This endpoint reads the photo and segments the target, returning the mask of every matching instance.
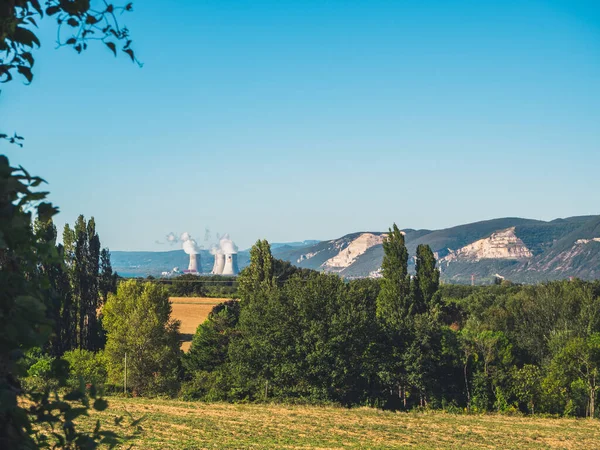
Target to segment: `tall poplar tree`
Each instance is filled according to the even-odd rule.
[[[72,228],[67,224],[64,229],[63,235],[65,264],[69,269],[73,297],[76,304],[77,330],[77,348],[95,351],[101,348],[104,342],[102,329],[98,320],[98,311],[101,304],[102,298],[106,299],[107,293],[115,291],[114,280],[108,284],[105,279],[112,276],[112,269],[110,266],[108,250],[104,256],[103,267],[103,274],[100,273],[101,265],[101,245],[94,218],[87,221],[84,216],[80,215]]]
[[[115,294],[117,291],[117,273],[113,273],[110,257],[110,252],[108,248],[103,248],[100,254],[100,270],[98,282],[98,296],[98,308],[100,312],[98,316],[98,332],[96,338],[96,348],[104,348],[106,341],[106,332],[103,326],[103,321],[104,317],[103,312],[103,308],[107,301],[109,294]]]
[[[427,245],[420,244],[417,248],[416,255],[416,274],[412,281],[413,286],[414,308],[416,313],[425,313],[439,299],[438,289],[439,291],[440,274],[439,269],[436,268],[436,260],[431,248]]]
[[[408,253],[403,234],[394,223],[383,243],[384,256],[382,266],[383,278],[381,284],[381,289],[377,299],[377,317],[385,328],[398,329],[402,327],[407,316],[413,311],[410,288],[410,277],[408,273]]]
[[[85,345],[88,350],[96,351],[102,347],[102,338],[101,340],[102,331],[98,320],[99,306],[100,301],[99,292],[99,282],[100,258],[101,246],[99,237],[96,231],[95,219],[91,217],[87,224],[87,237],[88,243],[86,269],[87,286],[86,297],[86,309],[87,329]]]
[[[250,397],[265,388],[265,383],[273,382],[275,370],[278,360],[285,360],[280,351],[285,344],[289,329],[286,325],[291,315],[287,304],[275,282],[273,260],[269,243],[265,240],[258,240],[250,251],[250,264],[242,272],[239,277],[238,293],[241,300],[241,308],[238,326],[239,333],[231,342],[228,349],[228,357],[231,362],[231,373],[241,392]]]
[[[101,305],[105,304],[108,298],[108,293],[116,293],[117,285],[117,274],[113,272],[113,271],[110,259],[110,252],[108,248],[103,248],[100,255],[100,271],[99,288]]]
[[[77,347],[77,328],[78,307],[77,300],[74,294],[73,285],[74,245],[74,232],[66,223],[63,229],[63,246],[61,250],[62,258],[64,264],[65,272],[69,286],[69,304],[67,308],[63,308],[61,316],[61,320],[67,327],[65,331],[66,347],[73,349]]]
[[[383,277],[380,291],[377,298],[376,314],[382,335],[380,352],[383,356],[381,362],[380,378],[384,388],[390,399],[402,399],[406,406],[406,396],[407,376],[403,361],[403,355],[408,345],[409,337],[409,331],[407,319],[412,312],[412,305],[410,279],[408,272],[408,253],[403,234],[395,223],[383,241],[384,256],[382,264]]]
[[[436,259],[429,246],[421,244],[417,247],[416,256],[416,273],[411,282],[412,312],[413,314],[409,323],[410,336],[408,345],[403,358],[407,374],[407,379],[411,389],[417,391],[420,406],[425,406],[431,393],[437,384],[436,371],[439,364],[438,356],[441,350],[442,331],[438,312],[434,307],[439,301],[439,271],[436,267]]]
[[[75,255],[73,269],[73,291],[78,303],[78,347],[81,349],[87,349],[86,342],[87,334],[86,330],[88,324],[86,319],[87,307],[86,303],[87,301],[88,281],[87,274],[87,255],[88,239],[86,223],[83,215],[80,215],[74,225],[75,243],[74,251]]]
[[[239,285],[238,292],[242,300],[247,300],[273,287],[275,283],[274,276],[274,262],[271,252],[270,245],[267,240],[258,240],[250,251],[250,264],[242,272],[239,277]]]
[[[44,291],[47,317],[54,323],[54,329],[46,347],[50,354],[60,356],[66,351],[72,348],[74,341],[74,315],[71,288],[68,275],[63,262],[64,248],[61,244],[56,245],[57,231],[52,219],[45,222],[38,219],[35,220],[34,229],[40,243],[48,246],[50,250],[55,252],[56,257],[52,259],[40,260],[39,269],[48,282]]]

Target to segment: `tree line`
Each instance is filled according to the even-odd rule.
[[[78,332],[56,346],[66,346],[75,335],[77,343],[97,342],[100,346],[80,346],[65,353],[73,383],[79,378],[102,385],[107,389],[126,390],[135,395],[167,394],[189,400],[220,401],[267,401],[333,403],[349,406],[364,405],[395,410],[440,409],[456,412],[501,412],[596,417],[597,379],[600,366],[600,284],[575,280],[530,286],[503,284],[491,286],[442,286],[433,251],[423,244],[417,248],[415,274],[408,274],[408,253],[402,232],[394,225],[383,242],[382,279],[344,280],[338,276],[298,268],[272,257],[268,241],[258,241],[250,251],[250,264],[237,279],[239,300],[230,300],[215,307],[207,319],[195,332],[190,350],[185,355],[179,348],[178,322],[171,318],[170,287],[152,281],[120,280],[115,293],[109,291],[103,304],[101,262],[75,263],[71,255],[98,255],[94,226],[81,219],[69,233],[86,230],[79,240],[89,250],[83,251],[65,240],[65,266],[71,286],[96,286],[96,321],[84,318],[85,332]],[[73,310],[91,312],[90,302],[80,287],[72,287],[70,304],[84,305]],[[29,366],[30,378],[41,371],[33,357]],[[84,337],[91,334],[104,337],[95,341]],[[97,274],[95,281],[89,278],[90,269]]]
[[[236,295],[237,287],[237,276],[207,275],[202,275],[184,274],[171,278],[161,278],[157,281],[168,287],[170,294],[175,297],[188,297],[193,296],[202,297],[225,298],[232,298]],[[155,281],[157,279],[149,275],[145,280]]]
[[[181,393],[184,397],[211,400],[265,400],[334,402],[346,405],[365,405],[404,410],[415,408],[442,408],[454,411],[532,413],[595,417],[600,363],[600,284],[574,280],[530,286],[502,285],[481,287],[441,285],[433,253],[428,246],[419,246],[416,255],[416,274],[408,274],[408,256],[402,232],[394,225],[384,241],[383,278],[343,281],[337,276],[306,271],[292,274],[283,280],[278,278],[267,241],[260,241],[251,249],[251,264],[239,277],[239,303],[228,303],[216,308],[205,323],[199,326],[190,350],[183,358],[184,376]]]
[[[44,291],[46,314],[54,323],[53,331],[43,350],[53,356],[61,356],[67,351],[75,349],[95,351],[104,347],[105,337],[101,322],[103,316],[100,312],[110,293],[116,292],[117,274],[112,271],[109,248],[102,248],[94,217],[87,220],[80,214],[73,227],[66,223],[63,232],[63,244],[57,244],[57,230],[52,220],[43,221],[37,218],[34,223],[34,231],[41,244],[49,246],[57,256],[52,260],[39,262],[39,272],[47,281]]]

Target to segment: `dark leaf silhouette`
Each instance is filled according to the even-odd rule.
[[[116,45],[112,42],[105,42],[106,46],[112,51],[115,56],[116,56]]]
[[[31,31],[25,28],[21,27],[17,27],[13,35],[14,40],[24,45],[31,47],[35,45],[38,47],[40,46],[40,42],[36,35]]]

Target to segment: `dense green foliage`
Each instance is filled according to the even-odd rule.
[[[179,322],[170,318],[171,308],[166,288],[153,283],[139,283],[132,280],[120,283],[116,294],[111,294],[104,308],[104,324],[107,334],[105,353],[108,365],[109,380],[116,385],[122,383],[127,369],[127,387],[137,394],[145,393],[166,392],[172,389],[177,379],[178,362],[180,350],[178,332]]]
[[[190,353],[185,360],[186,378],[182,390],[185,398],[224,399],[235,400],[276,398],[288,401],[336,402],[348,405],[368,404],[397,409],[419,407],[464,409],[476,412],[491,411],[596,416],[597,379],[600,368],[600,284],[579,281],[556,282],[535,286],[499,285],[482,287],[439,285],[439,276],[431,250],[425,245],[417,249],[416,274],[412,277],[407,274],[407,253],[402,233],[394,226],[385,241],[384,277],[381,281],[367,279],[344,282],[336,276],[309,272],[296,273],[283,283],[274,283],[273,268],[275,262],[265,241],[259,241],[252,251],[252,263],[240,276],[240,304],[217,308],[206,323],[199,327]]]
[[[69,363],[69,380],[72,385],[82,380],[86,383],[91,383],[97,386],[101,386],[105,384],[107,380],[108,370],[107,368],[108,364],[103,351],[94,352],[87,350],[76,349],[67,352],[63,355],[63,359]]]
[[[544,285],[516,287],[504,286],[475,291],[467,297],[460,299],[449,299],[448,304],[461,312],[456,325],[461,327],[460,331],[463,354],[465,380],[472,391],[472,405],[478,409],[501,408],[510,405],[523,410],[564,414],[595,416],[595,380],[599,361],[594,349],[597,334],[600,330],[599,313],[600,301],[596,285],[578,281],[568,282],[556,282]]]
[[[87,265],[89,286],[84,300],[74,288],[69,267],[65,267],[65,249],[56,245],[56,231],[50,219],[59,211],[45,200],[47,193],[35,191],[44,182],[41,178],[32,176],[22,167],[12,167],[5,155],[0,155],[0,288],[0,448],[94,448],[103,443],[113,446],[119,441],[115,432],[101,431],[99,421],[91,431],[83,431],[75,426],[75,420],[92,408],[103,411],[107,405],[92,385],[88,390],[83,383],[62,397],[50,388],[64,384],[67,364],[60,356],[74,346],[98,348],[101,344],[99,323],[96,318],[94,285],[98,277],[97,265]],[[116,54],[116,42],[135,61],[127,28],[118,25],[115,11],[131,11],[131,4],[120,7],[102,2],[46,0],[43,8],[39,0],[0,0],[0,83],[10,82],[16,74],[29,83],[33,80],[34,49],[41,45],[35,31],[38,21],[46,15],[55,17],[58,27],[57,44],[71,47],[79,53],[85,50],[90,39],[100,40]],[[79,255],[93,262],[101,246],[92,225],[87,231],[91,240],[87,255]],[[0,130],[0,139],[22,147],[24,138],[16,133],[7,134]],[[40,383],[25,383],[23,378],[27,375]],[[77,314],[85,319],[75,327]],[[111,288],[103,283],[106,293]]]
[[[199,326],[193,338],[190,350],[184,357],[184,365],[189,372],[202,371],[211,372],[221,365],[225,363],[227,356],[227,348],[232,337],[235,336],[235,329],[239,320],[240,308],[239,302],[232,300],[221,304],[213,308],[206,321]]]
[[[202,297],[225,298],[233,298],[237,290],[237,276],[207,275],[200,275],[185,274],[172,278],[161,279],[155,280],[168,287],[169,295],[175,297]]]
[[[50,355],[32,352],[36,347],[46,347],[48,352],[58,356],[70,344],[62,341],[66,324],[62,320],[62,308],[71,301],[68,281],[65,277],[61,249],[55,245],[56,234],[50,219],[57,212],[53,206],[43,201],[47,193],[32,191],[43,182],[40,178],[30,176],[24,169],[11,167],[6,157],[0,155],[0,286],[0,430],[0,448],[36,448],[43,446],[78,448],[90,448],[101,442],[112,444],[117,442],[117,436],[112,432],[100,431],[99,422],[91,434],[75,428],[74,420],[91,407],[100,410],[106,408],[106,402],[98,396],[95,389],[88,389],[81,385],[61,398],[57,393],[51,394],[51,389],[64,384],[65,364],[63,360]],[[30,384],[22,383],[25,375],[38,382]],[[26,409],[18,400],[26,400],[29,404]],[[36,226],[32,221],[32,213],[36,214]],[[58,430],[50,435],[50,426]],[[55,377],[56,384],[49,383]]]
[[[101,246],[93,216],[88,222],[81,214],[77,220],[73,229],[66,223],[63,233],[63,247],[64,261],[71,287],[71,291],[65,290],[65,298],[70,300],[62,305],[61,322],[70,333],[66,334],[61,340],[69,348],[85,349],[94,351],[101,349],[104,345],[104,337],[98,312],[110,292],[115,292],[117,279],[110,264],[110,254],[107,248],[101,250]]]

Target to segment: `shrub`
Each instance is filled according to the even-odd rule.
[[[45,379],[49,379],[53,374],[53,363],[55,358],[51,357],[48,355],[41,355],[38,359],[37,357],[34,363],[28,368],[27,375],[30,377]]]
[[[101,387],[106,382],[107,376],[107,368],[106,359],[102,351],[95,353],[91,351],[78,349],[65,352],[62,358],[69,363],[69,381],[78,383],[80,378],[86,383],[90,383]]]
[[[186,401],[201,400],[210,402],[215,401],[224,401],[229,399],[228,392],[229,384],[225,370],[218,370],[213,372],[201,371],[195,372],[191,380],[181,384],[181,388],[179,393],[179,397]]]

